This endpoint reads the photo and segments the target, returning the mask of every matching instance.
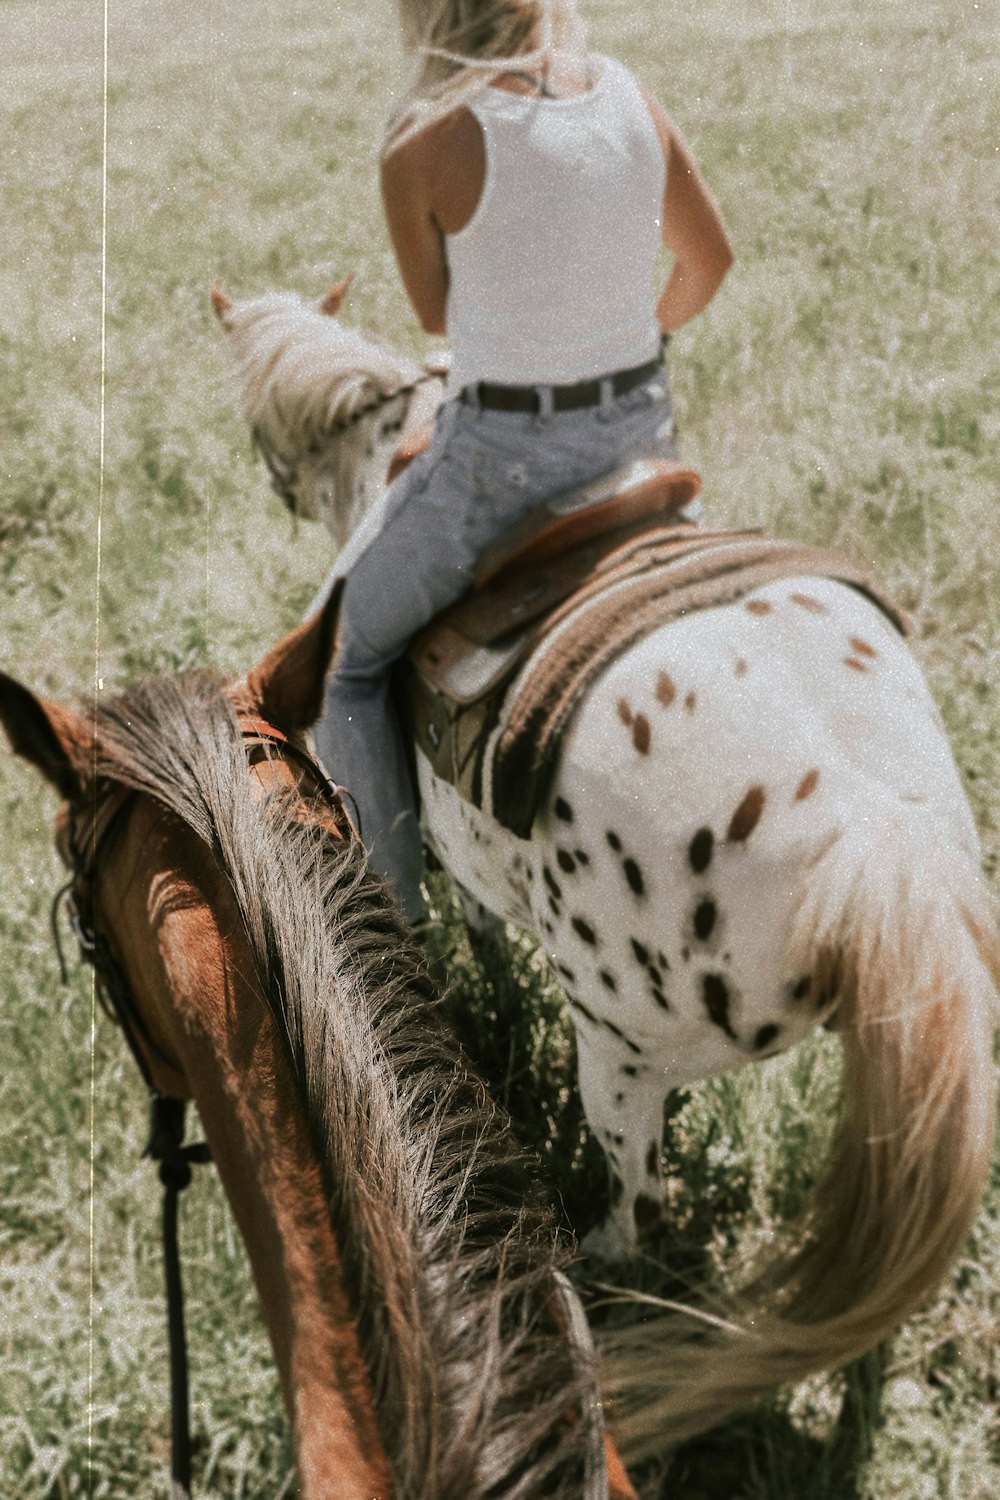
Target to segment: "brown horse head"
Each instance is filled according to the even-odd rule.
[[[141,1021],[136,1050],[153,1086],[170,1096],[192,1097],[250,1256],[292,1421],[303,1498],[388,1499],[392,1494],[451,1500],[530,1492],[576,1500],[603,1493],[605,1467],[618,1500],[634,1495],[613,1452],[604,1453],[596,1427],[593,1366],[566,1310],[552,1217],[496,1110],[447,1032],[425,965],[355,840],[342,838],[299,748],[285,748],[316,713],[334,638],[336,598],[232,684],[200,671],[142,684],[80,713],[36,696],[8,677],[0,677],[0,716],[14,750],[32,762],[65,800],[69,851],[97,932],[105,941]],[[247,757],[246,720],[254,744],[269,726],[264,755]]]

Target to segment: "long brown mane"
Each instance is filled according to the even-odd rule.
[[[445,1029],[422,959],[356,845],[341,845],[302,817],[301,805],[284,796],[254,794],[235,714],[216,678],[200,673],[146,683],[100,709],[97,723],[98,773],[150,796],[193,829],[229,885],[259,981],[284,1036],[306,1108],[398,1496],[434,1500],[582,1495],[591,1375],[561,1332],[553,1300],[553,1272],[561,1257],[554,1225],[506,1128]]]

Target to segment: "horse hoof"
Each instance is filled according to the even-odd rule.
[[[597,1261],[612,1265],[619,1265],[633,1258],[637,1252],[637,1246],[634,1241],[627,1239],[612,1219],[607,1219],[586,1234],[580,1244],[581,1253],[592,1261]]]

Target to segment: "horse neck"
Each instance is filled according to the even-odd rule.
[[[248,1253],[293,1427],[302,1496],[315,1500],[334,1494],[357,1500],[390,1493],[389,1469],[379,1435],[374,1402],[326,1202],[322,1171],[283,1038],[254,976],[254,965],[229,885],[196,835],[145,799],[139,799],[122,844],[101,870],[99,921],[113,935],[119,964],[154,1045],[144,1047],[155,1087],[195,1098],[202,1127]]]

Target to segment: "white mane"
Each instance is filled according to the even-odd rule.
[[[419,366],[369,342],[361,333],[292,295],[275,293],[232,305],[224,321],[231,338],[242,386],[241,410],[249,424],[282,453],[298,455],[313,447],[373,399],[413,383],[422,374]]]
[[[294,496],[294,512],[304,520],[322,520],[340,550],[384,487],[387,464],[409,420],[427,421],[440,399],[440,384],[428,388],[423,367],[375,344],[318,305],[309,305],[293,294],[273,294],[227,305],[220,313],[241,378],[241,410],[267,458],[280,493]]]

